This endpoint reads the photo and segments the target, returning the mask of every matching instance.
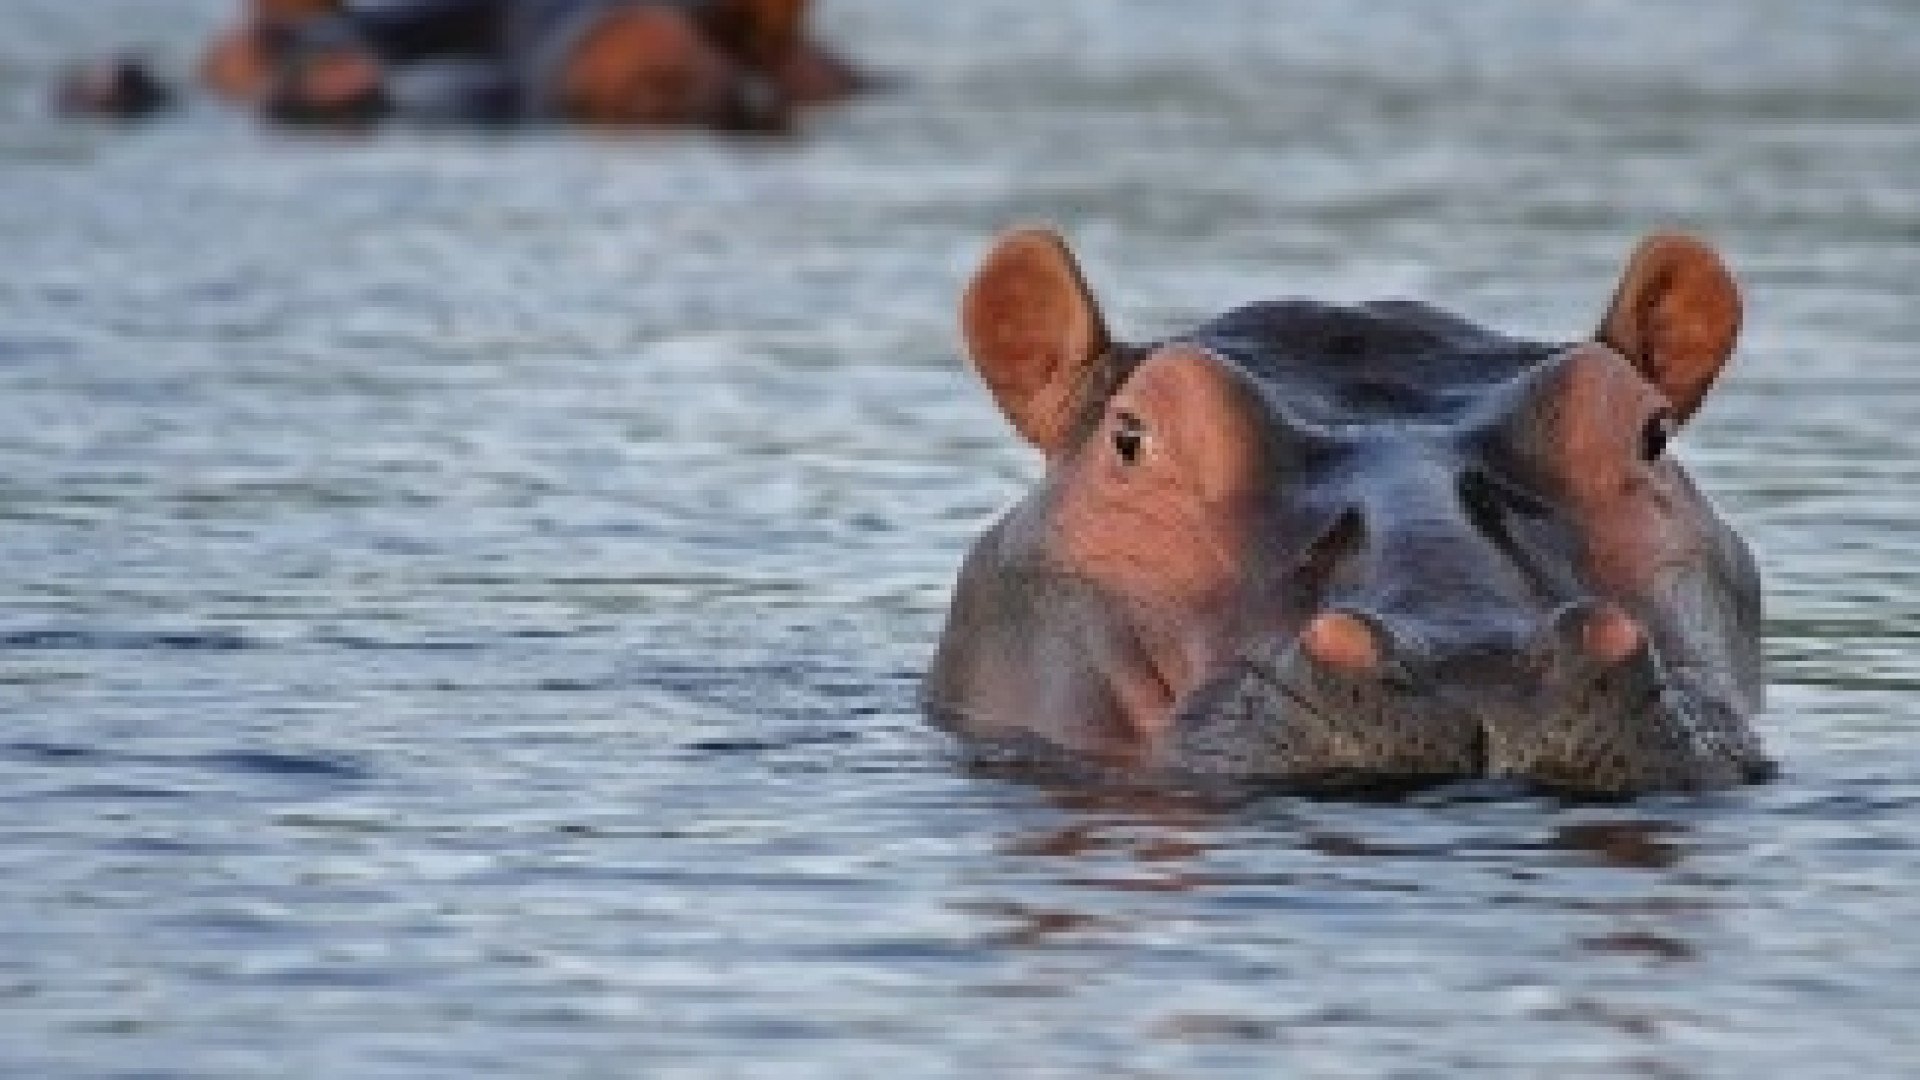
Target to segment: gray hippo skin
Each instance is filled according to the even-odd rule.
[[[830,103],[879,84],[811,36],[811,0],[243,0],[240,21],[214,36],[198,67],[198,83],[217,97],[286,123],[359,126],[378,120],[496,124],[524,120],[556,120],[615,127],[692,127],[748,133],[784,133],[799,107]],[[125,118],[160,111],[174,96],[147,66],[134,58],[115,56],[72,67],[56,85],[53,104],[65,114]]]
[[[202,81],[219,95],[248,105],[266,99],[269,113],[284,119],[336,119],[335,94],[316,92],[309,84],[285,88],[288,72],[301,73],[325,62],[342,71],[348,56],[377,71],[362,109],[387,118],[439,121],[555,120],[624,127],[697,127],[746,132],[785,131],[796,107],[838,100],[869,86],[858,70],[815,42],[808,29],[811,4],[800,0],[249,0],[242,24],[217,38],[201,66]],[[340,81],[338,74],[306,81],[326,89]]]
[[[1764,779],[1772,770],[1748,721],[1762,705],[1761,595],[1753,559],[1670,453],[1669,439],[1697,409],[1732,353],[1740,322],[1739,290],[1718,256],[1697,239],[1657,234],[1639,246],[1593,339],[1567,344],[1511,339],[1420,303],[1398,301],[1342,306],[1294,299],[1248,305],[1150,347],[1114,342],[1071,254],[1055,233],[1030,229],[1002,237],[967,290],[963,320],[973,362],[1006,417],[1047,459],[1046,477],[981,538],[966,559],[924,695],[931,718],[985,755],[1046,758],[1131,782],[1378,786],[1484,776],[1595,796],[1715,788]]]

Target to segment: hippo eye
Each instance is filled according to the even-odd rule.
[[[1123,463],[1130,465],[1136,464],[1142,453],[1146,436],[1144,425],[1138,417],[1130,413],[1122,412],[1117,415],[1113,436],[1115,450]]]
[[[1656,461],[1664,456],[1677,429],[1677,422],[1670,412],[1662,410],[1647,421],[1642,434],[1641,453],[1643,460],[1650,462]]]

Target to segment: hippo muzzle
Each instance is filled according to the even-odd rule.
[[[1575,604],[1564,609],[1524,651],[1489,651],[1441,660],[1413,656],[1390,642],[1376,622],[1343,612],[1320,615],[1297,639],[1233,662],[1179,703],[1152,768],[1171,777],[1282,781],[1304,787],[1331,788],[1482,778],[1516,781],[1585,795],[1714,788],[1765,778],[1765,760],[1729,705],[1695,693],[1671,676],[1656,647],[1631,618],[1612,606]]]

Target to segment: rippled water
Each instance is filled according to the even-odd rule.
[[[1454,1],[829,3],[835,37],[912,78],[904,92],[819,120],[796,146],[397,133],[361,140],[277,136],[211,110],[130,131],[55,125],[41,116],[39,89],[60,59],[140,39],[177,65],[222,4],[203,0],[8,0],[0,14],[0,976],[0,1073],[39,1077],[576,1077],[1905,1076],[1920,1064],[1920,767],[1911,697],[1920,684],[1920,544],[1914,528],[1920,340],[1920,7],[1910,3]],[[913,713],[913,695],[962,546],[1036,471],[955,359],[954,296],[993,229],[1036,217],[1068,227],[1124,331],[1146,337],[1270,294],[1419,295],[1513,330],[1564,338],[1589,328],[1634,237],[1675,222],[1714,236],[1750,285],[1751,329],[1740,367],[1687,437],[1686,455],[1760,551],[1770,579],[1775,692],[1764,730],[1787,772],[1775,785],[1709,798],[1587,808],[1444,792],[1391,804],[1276,799],[1231,809],[1125,802],[965,773]]]

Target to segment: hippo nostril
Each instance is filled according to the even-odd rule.
[[[1606,664],[1618,664],[1624,662],[1640,650],[1645,641],[1645,632],[1639,621],[1618,606],[1610,603],[1599,605],[1586,616],[1580,642],[1583,653],[1591,659]]]
[[[1378,669],[1382,661],[1381,641],[1374,629],[1362,617],[1346,612],[1334,611],[1320,614],[1312,619],[1300,633],[1300,647],[1314,660],[1331,668],[1354,674],[1370,673]]]
[[[1616,604],[1609,602],[1589,601],[1566,605],[1554,614],[1539,650],[1542,661],[1547,661],[1556,655],[1575,657],[1604,665],[1622,664],[1640,651],[1646,640],[1645,630],[1640,621]]]

